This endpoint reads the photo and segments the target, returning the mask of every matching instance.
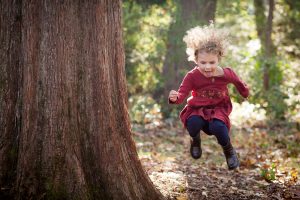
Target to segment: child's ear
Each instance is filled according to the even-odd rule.
[[[197,59],[199,51],[198,49],[194,51],[196,52],[194,54],[195,60],[196,63],[197,61]]]
[[[219,59],[220,60],[222,59],[220,58],[224,55],[223,54],[220,50],[218,55]]]

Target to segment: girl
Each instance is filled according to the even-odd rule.
[[[202,156],[200,133],[200,129],[209,135],[214,135],[217,139],[219,144],[222,146],[229,170],[236,169],[239,165],[239,161],[236,152],[231,143],[229,135],[230,125],[229,115],[232,110],[232,106],[227,87],[229,83],[234,84],[240,94],[246,99],[249,94],[249,90],[247,86],[236,74],[231,68],[223,68],[218,65],[220,60],[224,53],[227,43],[228,36],[224,31],[217,29],[211,24],[210,26],[196,27],[189,30],[183,39],[187,46],[188,60],[196,62],[196,66],[186,74],[178,90],[179,91],[171,90],[169,94],[169,103],[174,104],[181,104],[191,91],[191,97],[188,98],[186,105],[180,114],[181,121],[187,129],[191,137],[191,144],[190,151],[191,155],[195,160]]]

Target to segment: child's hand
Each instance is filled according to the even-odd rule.
[[[175,102],[177,100],[178,96],[178,92],[174,90],[171,90],[169,94],[169,99],[171,102]]]

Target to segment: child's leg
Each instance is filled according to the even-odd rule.
[[[202,154],[201,146],[200,131],[205,125],[207,123],[202,117],[198,116],[190,116],[187,120],[187,129],[189,133],[192,138],[190,150],[190,152],[193,158],[196,159],[200,158]]]
[[[217,139],[219,144],[222,146],[224,154],[225,155],[228,167],[231,170],[237,168],[239,165],[239,161],[236,153],[230,141],[229,135],[228,133],[228,129],[224,122],[221,122],[223,121],[216,119],[212,119],[214,120],[209,123],[209,131],[216,136]]]
[[[206,123],[204,119],[200,116],[192,115],[194,116],[190,116],[187,120],[187,124],[186,122],[187,128],[187,129],[189,133],[192,138],[197,137],[199,135],[200,131],[205,125],[205,123]]]
[[[210,122],[209,123],[209,132],[216,136],[217,139],[219,144],[222,146],[224,146],[228,144],[229,141],[230,143],[230,138],[229,136],[228,129],[224,122],[218,119],[214,119]]]

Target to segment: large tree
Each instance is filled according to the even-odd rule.
[[[0,76],[0,199],[6,198],[2,193],[9,193],[9,188],[11,188],[16,177],[16,168],[18,145],[18,137],[20,125],[20,117],[18,100],[20,96],[21,72],[20,60],[21,38],[21,22],[20,11],[21,7],[20,2],[15,1],[4,1],[0,1]]]
[[[185,34],[187,30],[195,26],[204,25],[208,25],[210,20],[214,20],[215,16],[216,6],[217,0],[177,0],[177,11],[172,24],[171,23],[170,29],[168,35],[167,47],[167,51],[163,67],[163,75],[164,83],[163,88],[160,88],[155,95],[156,97],[163,93],[164,100],[168,95],[169,91],[172,89],[177,89],[185,73],[189,68],[193,64],[187,63],[187,57],[185,51],[185,45],[182,39]],[[165,105],[163,108],[166,115],[169,113],[171,108]]]
[[[127,109],[127,93],[124,66],[124,52],[122,40],[121,21],[121,0],[70,1],[47,0],[35,1],[5,1],[1,2],[1,38],[0,55],[5,59],[1,64],[1,71],[4,75],[1,79],[1,98],[0,102],[1,114],[1,136],[7,143],[1,141],[0,152],[1,188],[9,188],[13,185],[11,198],[22,199],[147,199],[163,199],[162,195],[155,188],[141,166],[130,131]],[[9,180],[5,175],[8,172],[14,175]]]

